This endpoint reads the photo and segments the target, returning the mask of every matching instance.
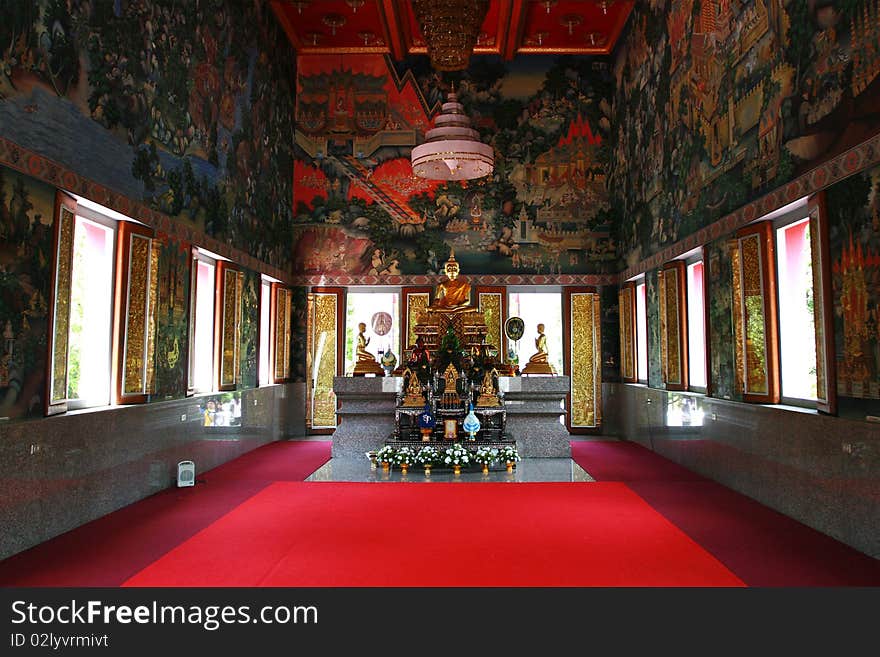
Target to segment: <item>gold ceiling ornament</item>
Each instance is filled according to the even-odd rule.
[[[346,0],[346,4],[352,9],[353,13],[357,13],[358,8],[362,7],[365,3],[365,0]]]
[[[324,24],[331,28],[331,35],[335,36],[337,28],[341,27],[345,24],[346,20],[343,15],[336,13],[330,13],[323,16],[322,21]]]
[[[456,71],[466,69],[489,7],[489,0],[413,0],[412,5],[422,34],[427,45],[427,52],[433,67],[439,71]]]
[[[544,6],[547,14],[551,14],[551,8],[557,4],[557,0],[540,0],[540,4]]]
[[[448,94],[447,102],[442,105],[442,113],[435,119],[435,127],[427,131],[425,142],[412,149],[411,156],[412,171],[415,175],[429,180],[468,180],[482,177],[494,172],[494,150],[492,146],[479,140],[479,133],[471,127],[471,120],[464,112],[464,108],[454,91]]]
[[[582,24],[583,20],[583,16],[576,14],[566,14],[560,19],[561,24],[567,26],[569,36],[573,35],[573,28]]]
[[[302,14],[303,9],[307,8],[310,4],[310,0],[295,0],[291,3],[297,10],[298,14]]]

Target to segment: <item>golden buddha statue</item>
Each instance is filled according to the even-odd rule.
[[[486,371],[481,385],[480,392],[477,403],[477,407],[496,407],[501,405],[497,392],[495,384],[496,377],[499,375],[497,368],[490,371]]]
[[[366,325],[364,322],[359,322],[358,327],[359,333],[357,338],[356,359],[353,376],[362,376],[366,374],[375,374],[379,376],[384,376],[384,370],[379,364],[371,353],[365,349],[369,343],[370,339],[365,337]]]
[[[534,374],[556,374],[555,370],[549,362],[549,355],[547,351],[547,339],[544,330],[545,326],[542,322],[537,325],[538,335],[535,340],[536,353],[532,355],[522,373],[523,375]]]
[[[411,408],[422,407],[425,403],[425,399],[420,382],[415,372],[407,368],[404,372],[403,377],[404,383],[406,387],[404,400],[402,406]]]
[[[454,256],[454,251],[451,250],[449,258],[445,264],[444,271],[448,279],[439,283],[436,290],[434,301],[428,308],[438,312],[455,312],[470,307],[471,285],[465,280],[459,277],[460,267]]]

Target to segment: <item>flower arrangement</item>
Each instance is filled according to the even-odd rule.
[[[385,445],[377,451],[376,456],[377,461],[381,463],[389,463],[394,461],[396,450],[392,445]]]
[[[392,462],[398,465],[403,464],[409,464],[414,462],[415,454],[414,450],[410,447],[405,445],[396,449],[392,457]]]
[[[515,446],[508,446],[510,445],[502,447],[499,451],[498,456],[500,460],[505,461],[509,463],[513,463],[521,459]]]
[[[480,464],[486,466],[499,459],[499,451],[497,448],[479,447],[474,454],[474,460]]]
[[[422,447],[415,455],[416,462],[424,466],[430,466],[440,461],[440,453],[435,447],[428,445]]]
[[[468,465],[471,459],[471,455],[469,451],[463,447],[460,443],[456,443],[446,449],[443,461],[446,465],[457,466]]]

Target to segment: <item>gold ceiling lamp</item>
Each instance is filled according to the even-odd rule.
[[[489,7],[489,0],[413,0],[412,5],[423,36],[427,45],[427,52],[433,67],[439,71],[456,71],[466,69],[479,35]]]

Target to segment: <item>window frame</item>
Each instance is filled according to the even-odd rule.
[[[684,258],[686,288],[687,286],[687,271],[694,264],[701,263],[703,268],[702,289],[702,307],[703,343],[704,365],[706,386],[694,386],[692,381],[690,361],[691,351],[691,333],[688,329],[688,368],[689,374],[688,387],[689,391],[708,395],[711,389],[710,372],[711,372],[709,346],[709,334],[708,310],[709,306],[708,289],[707,262],[703,248],[701,246],[696,253]],[[686,319],[689,328],[691,309],[691,301],[688,289],[686,304]]]
[[[260,287],[259,308],[260,321],[258,335],[258,360],[257,387],[262,387],[274,384],[273,378],[273,351],[274,343],[273,339],[274,319],[273,289],[272,284],[278,280],[261,273]],[[264,337],[263,333],[264,287],[268,289],[266,305],[267,324],[266,328],[265,345],[263,341]],[[266,373],[265,380],[262,376],[262,363],[264,348],[266,357]]]
[[[114,403],[117,389],[116,384],[116,360],[114,350],[114,328],[116,320],[118,301],[115,285],[117,278],[119,235],[120,224],[125,222],[109,216],[82,204],[78,204],[74,219],[74,233],[76,228],[76,221],[81,218],[112,230],[112,237],[113,253],[111,258],[110,277],[111,284],[110,313],[111,323],[108,329],[108,343],[109,385],[106,404],[91,404],[81,398],[68,398],[68,410],[79,410],[91,408],[100,408]]]
[[[216,365],[214,359],[216,336],[215,337],[217,323],[215,298],[217,293],[216,285],[217,267],[220,261],[202,250],[196,246],[192,246],[190,268],[189,325],[188,333],[189,341],[187,372],[187,396],[192,396],[198,394],[206,394],[216,392],[213,388],[217,381]],[[196,336],[198,284],[198,262],[204,262],[214,267],[214,288],[212,292],[212,303],[215,307],[215,313],[210,334],[212,338],[211,352],[212,372],[210,378],[211,382],[211,389],[203,389],[195,386],[195,362]]]
[[[638,368],[636,310],[636,281],[627,281],[621,285],[618,291],[618,310],[620,345],[620,371],[621,381],[625,383],[638,383]],[[627,317],[629,329],[625,330]]]
[[[641,274],[633,279],[634,289],[634,315],[635,347],[634,351],[635,361],[636,383],[648,386],[650,373],[650,333],[647,291],[647,278],[645,274]],[[644,315],[642,322],[645,333],[645,376],[643,379],[639,370],[640,356],[638,329],[639,324],[638,309],[638,296],[640,287],[644,287],[645,304],[644,305]]]

